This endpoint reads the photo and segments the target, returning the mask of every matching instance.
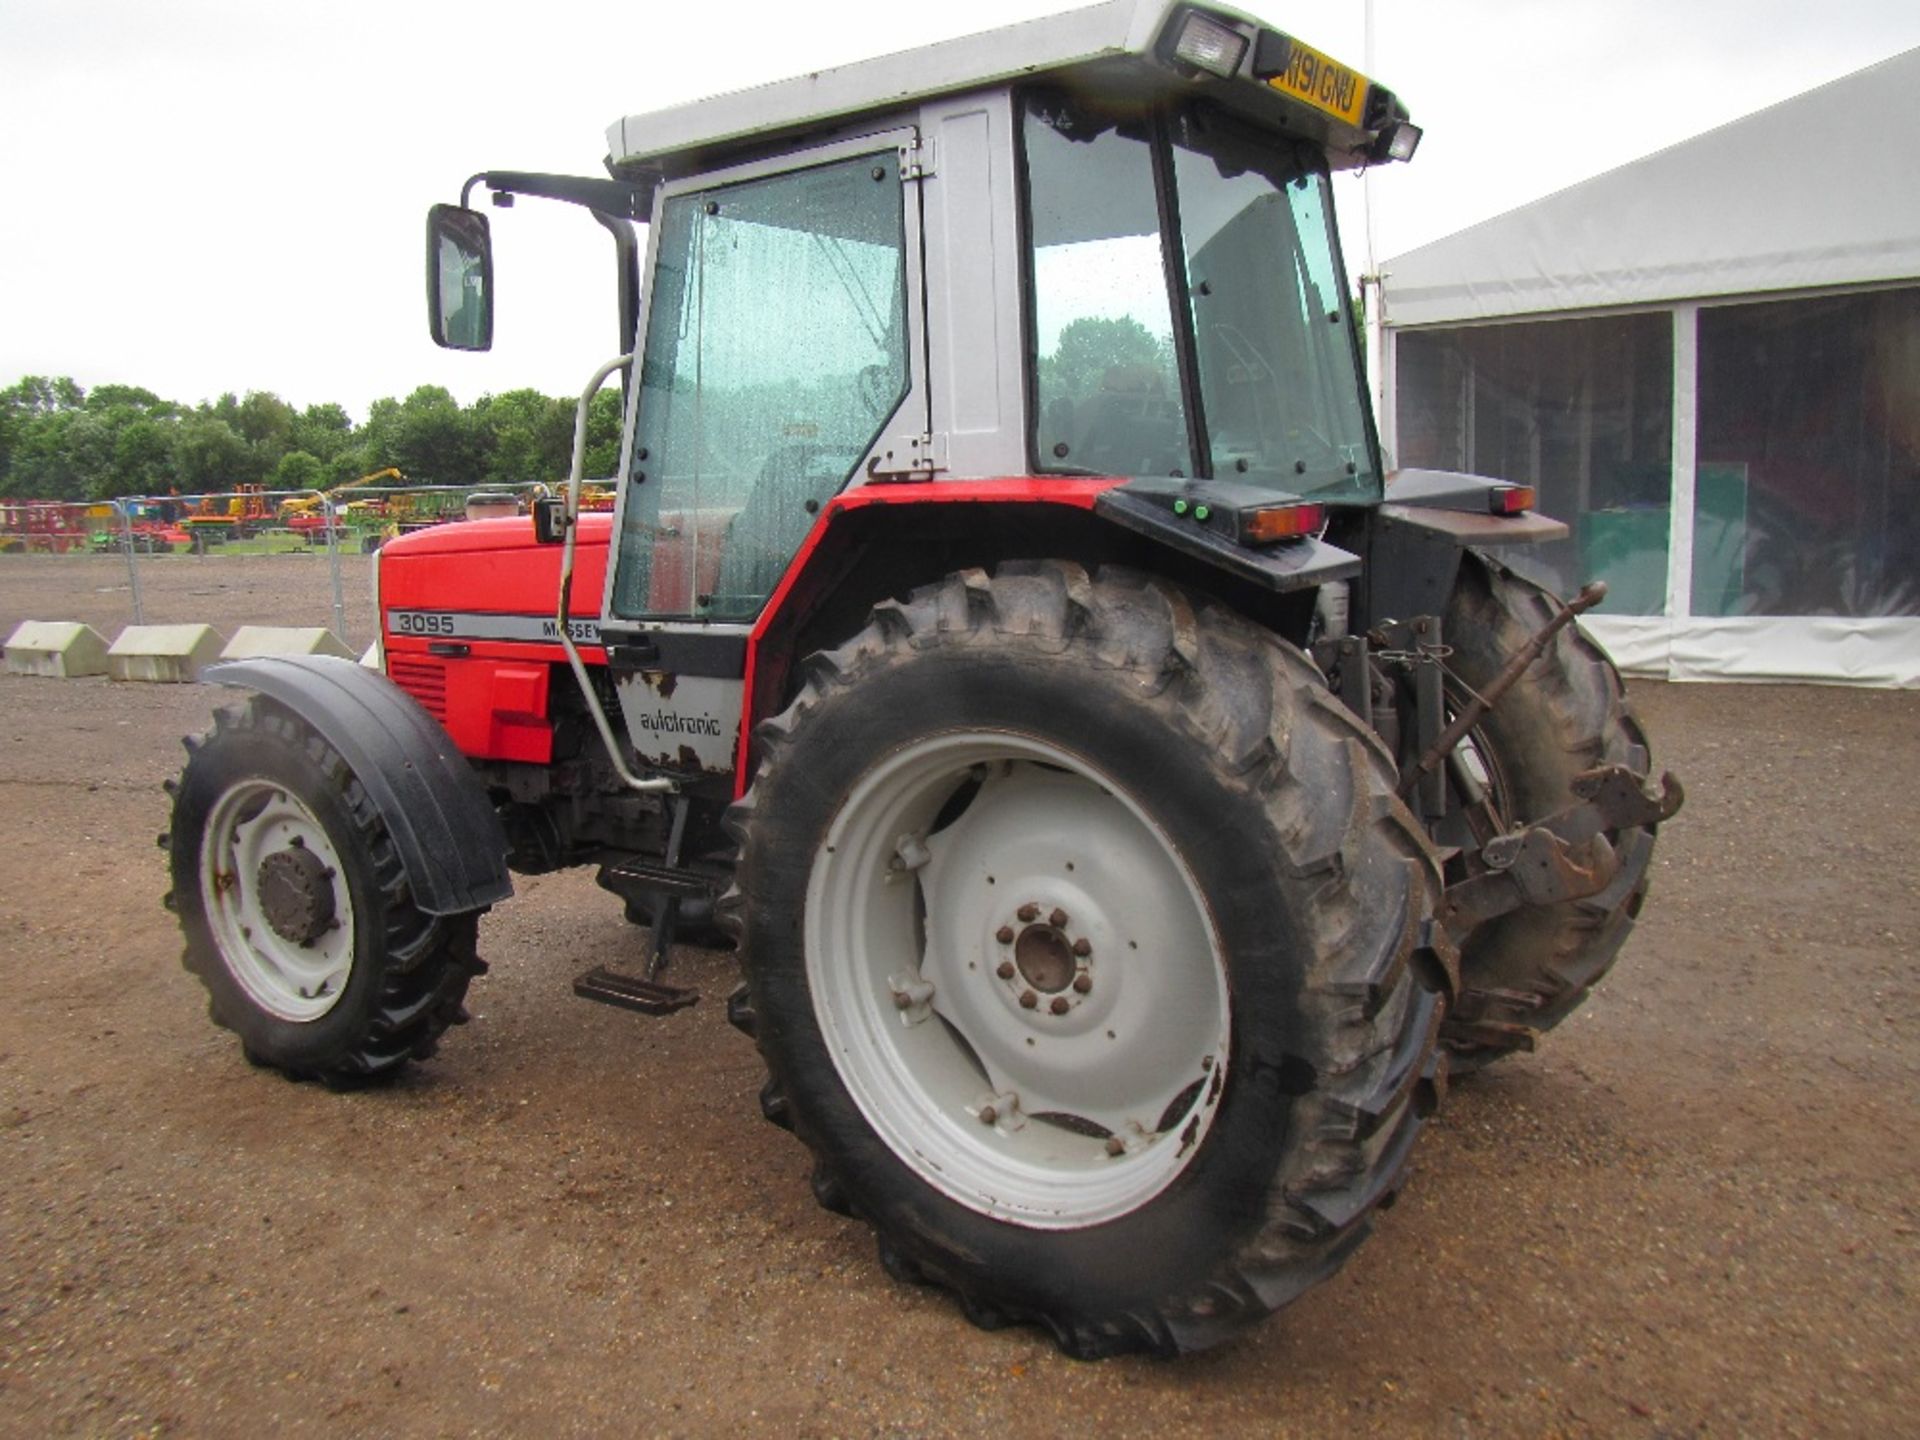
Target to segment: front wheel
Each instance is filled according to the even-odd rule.
[[[207,987],[212,1019],[237,1034],[249,1059],[297,1077],[342,1085],[384,1076],[432,1052],[442,1031],[466,1017],[461,1003],[471,978],[485,968],[476,953],[477,913],[442,917],[423,914],[411,902],[399,855],[369,797],[340,754],[305,722],[257,695],[237,709],[217,712],[213,731],[188,743],[191,758],[176,784],[169,832],[172,887],[167,904],[178,913],[186,943],[182,964]]]
[[[976,1321],[1035,1321],[1073,1355],[1203,1349],[1280,1306],[1339,1266],[1396,1186],[1431,1095],[1440,981],[1414,954],[1439,881],[1422,836],[1392,794],[1393,768],[1293,648],[1229,613],[1142,576],[1051,563],[964,574],[877,609],[866,630],[810,664],[810,678],[787,711],[764,728],[755,787],[731,817],[742,855],[726,909],[741,930],[749,1020],[770,1070],[765,1107],[814,1151],[816,1194],[873,1224],[890,1271],[948,1286]]]

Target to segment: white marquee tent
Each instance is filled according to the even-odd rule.
[[[1628,668],[1680,678],[1817,680],[1920,687],[1920,187],[1910,145],[1920,130],[1920,50],[1914,50],[1382,264],[1383,437],[1395,464],[1480,471],[1537,484],[1545,511],[1574,524],[1575,539],[1532,559],[1545,577],[1567,585],[1597,571],[1619,594],[1592,626]]]

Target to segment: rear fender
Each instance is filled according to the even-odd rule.
[[[367,792],[399,852],[417,909],[440,916],[473,911],[506,899],[513,891],[506,864],[507,839],[482,783],[443,728],[419,704],[379,674],[348,659],[320,656],[276,656],[229,662],[210,667],[203,676],[214,683],[256,691],[298,716],[339,752]]]
[[[1167,510],[1127,505],[1118,494],[1125,481],[1106,477],[1016,477],[1001,479],[867,484],[829,500],[748,636],[745,691],[735,773],[736,794],[744,792],[754,771],[753,726],[777,712],[788,698],[792,668],[825,630],[830,644],[864,623],[867,606],[959,569],[996,564],[1011,558],[1069,559],[1091,566],[1113,562],[1166,573],[1184,583],[1216,591],[1252,618],[1282,628],[1262,606],[1266,600],[1311,610],[1313,587],[1357,573],[1360,557],[1309,537],[1260,551],[1220,542]]]
[[[1571,532],[1565,523],[1531,511],[1501,514],[1492,502],[1495,497],[1516,488],[1508,482],[1460,473],[1404,470],[1389,477],[1386,503],[1364,514],[1365,536],[1350,536],[1348,542],[1367,552],[1369,561],[1355,619],[1363,630],[1390,620],[1443,614],[1451,597],[1464,550],[1541,544],[1566,539]]]

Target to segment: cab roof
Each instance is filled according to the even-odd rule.
[[[706,168],[787,137],[905,108],[932,97],[995,89],[1028,79],[1068,81],[1095,94],[1110,92],[1137,97],[1202,90],[1282,130],[1321,144],[1335,169],[1368,163],[1383,127],[1406,116],[1390,92],[1243,12],[1212,3],[1197,5],[1181,0],[1108,0],[1091,6],[626,118],[608,127],[608,169],[620,178],[639,179]],[[1241,33],[1249,42],[1232,78],[1212,77],[1173,57],[1173,46],[1189,16],[1195,12]],[[1358,85],[1362,97],[1339,112],[1286,90],[1262,73],[1296,49]]]

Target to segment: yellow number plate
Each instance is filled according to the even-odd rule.
[[[1287,70],[1267,81],[1272,87],[1355,127],[1361,124],[1370,83],[1364,76],[1293,38],[1290,44]]]

